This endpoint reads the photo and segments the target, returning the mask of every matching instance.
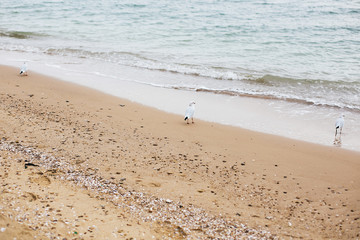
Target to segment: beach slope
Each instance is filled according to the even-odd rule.
[[[15,236],[31,239],[35,237],[94,239],[149,239],[220,238],[224,239],[251,236],[256,238],[355,239],[360,237],[360,153],[346,150],[336,147],[327,147],[203,121],[187,125],[181,116],[166,113],[96,91],[31,72],[25,77],[18,76],[18,70],[10,67],[0,66],[0,180],[0,239],[11,239]]]

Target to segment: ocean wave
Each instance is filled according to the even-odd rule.
[[[138,83],[148,85],[155,87],[171,89],[175,90],[188,91],[201,92],[213,94],[218,94],[237,97],[246,97],[262,99],[284,101],[294,103],[324,107],[328,107],[336,109],[346,110],[354,112],[360,113],[360,94],[359,87],[356,91],[353,86],[348,86],[348,83],[336,83],[338,88],[343,88],[347,91],[352,91],[352,93],[345,94],[336,98],[332,92],[331,94],[329,90],[335,87],[330,86],[321,91],[324,93],[329,92],[327,97],[321,93],[322,97],[313,93],[319,91],[315,89],[310,85],[303,91],[307,91],[307,95],[300,91],[278,91],[267,88],[251,88],[251,87],[239,89],[229,88],[230,89],[222,88],[199,87],[192,85],[188,85],[152,83],[140,81],[135,81]],[[272,79],[281,79],[281,81],[295,81],[295,79],[284,78],[272,76]],[[250,80],[250,81],[263,84],[264,79],[269,78],[267,77],[260,78],[254,81]],[[308,81],[307,85],[312,83],[310,82],[324,82],[322,81]],[[335,91],[335,95],[340,94]],[[345,96],[349,96],[351,98],[345,98]]]
[[[356,81],[342,81],[344,80],[333,81],[318,79],[304,79],[285,77],[278,76],[267,74],[262,77],[254,79],[247,79],[247,80],[256,82],[256,83],[273,86],[281,84],[287,84],[308,85],[319,85],[323,86],[330,85],[333,87],[340,88],[345,88],[349,85],[347,84],[352,84],[351,89],[355,87],[360,88],[360,82]]]
[[[360,113],[360,106],[356,105],[349,105],[338,103],[332,102],[332,103],[316,99],[303,98],[301,97],[281,95],[277,93],[261,92],[243,91],[225,90],[217,89],[199,88],[195,89],[180,87],[172,87],[173,89],[180,90],[190,90],[198,92],[205,92],[209,93],[226,95],[230,96],[247,97],[263,99],[267,99],[283,101],[317,106],[328,107],[352,111]]]
[[[232,69],[216,66],[211,66],[209,67],[201,65],[183,63],[163,62],[136,52],[116,51],[103,52],[99,51],[92,51],[68,47],[69,48],[49,48],[42,50],[46,54],[53,55],[70,56],[83,58],[96,59],[123,65],[145,69],[187,75],[199,77],[207,77],[220,80],[243,80],[255,72],[243,69],[238,69],[242,71],[235,71]]]
[[[85,48],[67,47],[60,48],[56,47],[46,47],[48,48],[35,47],[31,48],[20,45],[17,46],[11,45],[11,49],[6,49],[6,46],[2,46],[2,49],[7,50],[12,50],[41,52],[50,55],[69,56],[81,58],[85,58],[99,60],[127,66],[151,70],[187,75],[197,77],[203,77],[218,80],[239,81],[243,81],[270,86],[274,86],[280,83],[285,84],[293,83],[295,82],[299,84],[323,84],[327,82],[350,83],[358,83],[358,81],[330,80],[325,78],[325,76],[321,79],[316,78],[317,76],[312,79],[309,78],[303,79],[292,76],[287,77],[281,76],[282,72],[278,72],[279,76],[271,74],[263,74],[256,70],[243,68],[240,66],[233,68],[218,65],[202,65],[194,63],[191,64],[183,62],[166,61],[152,57],[147,53],[143,53],[123,51],[92,51]],[[30,33],[22,34],[17,32],[13,36],[18,38],[36,36],[45,36],[38,34]],[[0,32],[0,36],[5,33]]]
[[[34,37],[39,37],[46,36],[46,35],[33,32],[14,31],[13,31],[0,31],[0,37],[4,37],[20,39],[26,39]]]
[[[156,82],[156,80],[145,82],[139,82],[142,84],[148,84],[157,87],[171,88],[190,91],[205,92],[243,97],[250,97],[281,100],[314,105],[348,109],[354,111],[360,111],[360,82],[354,81],[332,81],[320,79],[302,79],[291,77],[278,76],[270,74],[263,74],[244,68],[238,67],[233,69],[220,66],[202,65],[183,63],[163,62],[141,53],[121,51],[92,51],[71,47],[55,48],[57,47],[39,48],[32,48],[16,47],[12,46],[9,50],[30,51],[39,52],[50,55],[90,59],[94,61],[106,62],[117,65],[118,64],[138,68],[187,76],[187,82],[165,82]],[[106,73],[102,73],[98,70],[98,74],[106,76]]]

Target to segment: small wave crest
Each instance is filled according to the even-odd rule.
[[[0,31],[0,37],[4,37],[20,39],[26,39],[34,37],[37,37],[46,36],[38,33],[31,32],[13,31]]]
[[[247,97],[263,99],[275,100],[291,102],[309,105],[328,107],[339,109],[342,109],[352,111],[360,113],[360,109],[359,106],[354,106],[341,104],[331,103],[314,99],[306,99],[293,96],[283,96],[272,93],[268,93],[264,92],[265,93],[253,92],[244,92],[228,90],[218,90],[202,88],[197,88],[199,89],[193,89],[194,91],[199,92],[206,92],[216,94],[221,94],[231,96]],[[178,87],[173,88],[176,89],[183,90],[185,90]]]
[[[113,63],[150,70],[180,74],[198,77],[205,77],[220,80],[243,80],[257,74],[253,71],[249,71],[245,69],[240,69],[236,70],[217,66],[207,66],[192,64],[168,62],[164,62],[142,54],[133,52],[128,52],[112,51],[108,52],[96,51],[91,51],[83,49],[71,48],[47,48],[43,52],[50,55],[71,56],[82,58],[96,59]]]
[[[171,86],[171,88],[178,90],[183,90],[226,95],[230,96],[247,97],[266,99],[278,100],[303,104],[310,105],[328,107],[340,109],[345,109],[351,111],[360,112],[360,83],[356,82],[347,82],[341,81],[335,82],[319,80],[309,80],[305,79],[301,80],[268,75],[254,79],[245,79],[238,84],[227,88],[188,86]]]

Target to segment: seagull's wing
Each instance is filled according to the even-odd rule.
[[[20,71],[20,73],[23,73],[27,71],[27,65],[28,64],[24,63],[21,68]]]
[[[338,118],[336,121],[335,126],[336,128],[341,127],[343,127],[344,123],[344,119],[342,118]]]
[[[192,107],[188,107],[185,113],[185,117],[191,118],[192,116],[193,118],[194,112],[194,108]]]
[[[191,108],[189,106],[186,110],[185,115],[185,117],[189,117]]]

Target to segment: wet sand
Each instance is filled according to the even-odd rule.
[[[360,237],[360,153],[333,147],[328,147],[250,131],[244,129],[195,120],[195,124],[185,124],[182,116],[166,113],[83,87],[68,83],[30,72],[26,77],[18,77],[18,69],[1,66],[0,71],[0,132],[1,136],[0,169],[0,239],[11,239],[15,236],[25,239],[41,238],[92,239],[168,239],[219,238],[225,239],[252,236],[258,238],[355,239]]]

